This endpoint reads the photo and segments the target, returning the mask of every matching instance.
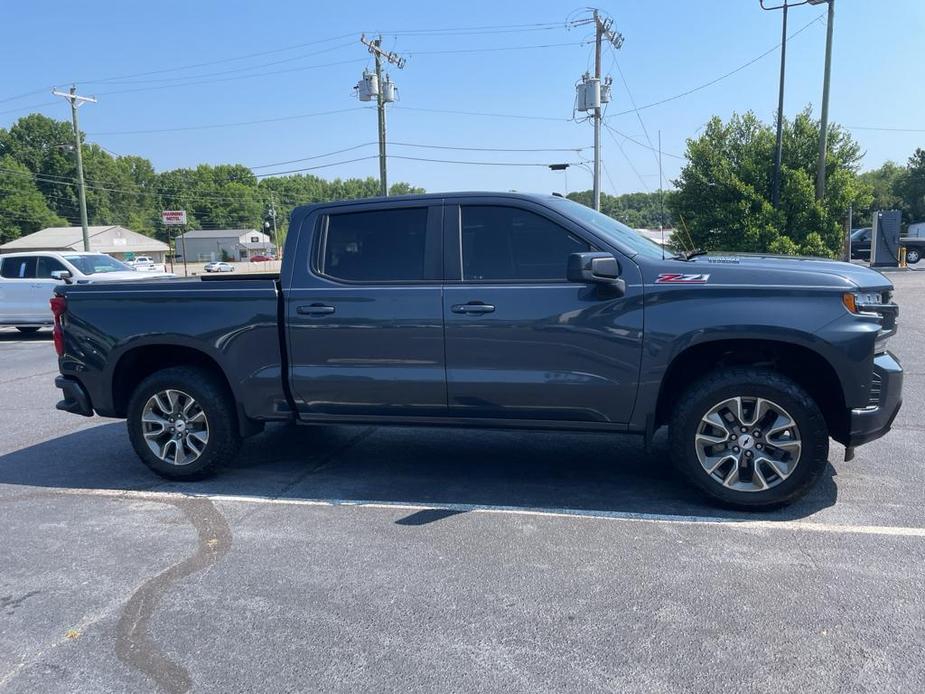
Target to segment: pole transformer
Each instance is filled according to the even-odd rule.
[[[593,124],[594,144],[593,181],[593,208],[600,211],[601,185],[601,170],[602,166],[601,149],[602,108],[604,103],[609,103],[611,96],[610,77],[604,80],[602,76],[602,44],[605,39],[617,50],[622,46],[623,36],[613,28],[613,18],[602,16],[598,9],[592,9],[592,16],[570,22],[569,26],[575,27],[593,23],[595,28],[595,64],[593,78],[586,73],[577,85],[576,110],[589,112]]]
[[[361,35],[361,42],[375,58],[375,93],[365,92],[369,96],[375,95],[377,104],[378,122],[379,163],[380,185],[380,195],[388,196],[386,137],[386,104],[394,100],[394,85],[388,81],[388,75],[384,81],[382,72],[383,60],[401,69],[405,64],[405,59],[394,52],[384,51],[382,47],[382,37],[370,40],[366,39],[365,35]],[[360,95],[361,100],[365,100],[362,89]]]
[[[76,86],[72,85],[68,92],[52,91],[53,95],[60,96],[68,100],[71,108],[72,124],[75,140],[75,146],[78,180],[78,193],[82,232],[82,238],[84,251],[90,251],[87,211],[86,203],[81,140],[78,115],[78,109],[81,104],[86,102],[93,103],[97,101],[95,97],[85,97],[77,95]]]

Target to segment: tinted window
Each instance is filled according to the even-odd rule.
[[[331,215],[324,240],[321,271],[328,276],[349,281],[411,281],[425,279],[425,249],[427,218],[427,208],[411,208]]]
[[[37,261],[37,266],[36,277],[41,278],[50,278],[52,277],[51,273],[55,271],[67,271],[67,269],[61,262],[54,258],[44,256],[40,256]]]
[[[551,196],[545,200],[553,208],[591,228],[598,234],[607,239],[623,245],[637,254],[653,258],[665,258],[665,251],[661,246],[625,225],[610,217],[572,200]]]
[[[16,258],[4,258],[2,261],[2,268],[0,268],[0,275],[4,278],[15,278],[28,279],[35,278],[36,257],[18,257]]]
[[[565,280],[568,254],[589,250],[589,244],[571,234],[560,226],[540,215],[517,208],[497,206],[463,206],[462,211],[462,260],[464,280]]]

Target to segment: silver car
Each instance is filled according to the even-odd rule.
[[[236,269],[232,264],[222,261],[218,261],[207,263],[204,267],[204,272],[232,272]]]

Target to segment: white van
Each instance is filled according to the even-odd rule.
[[[0,326],[15,326],[22,332],[33,332],[44,326],[51,326],[53,322],[49,301],[56,285],[66,281],[80,283],[107,281],[131,281],[174,276],[163,273],[139,272],[108,255],[99,253],[42,251],[4,254],[0,256]]]

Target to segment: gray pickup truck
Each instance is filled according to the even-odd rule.
[[[297,208],[292,214],[281,275],[218,276],[139,283],[59,286],[52,301],[63,398],[59,410],[127,419],[129,439],[143,462],[162,476],[187,479],[201,477],[234,456],[242,438],[260,431],[266,422],[493,427],[632,433],[648,438],[667,424],[672,461],[694,485],[718,502],[744,508],[767,508],[792,501],[811,487],[827,463],[830,437],[852,448],[886,434],[901,404],[902,368],[886,348],[898,320],[890,281],[871,269],[826,260],[755,256],[673,255],[609,217],[561,197],[517,194],[463,193],[324,203]]]

